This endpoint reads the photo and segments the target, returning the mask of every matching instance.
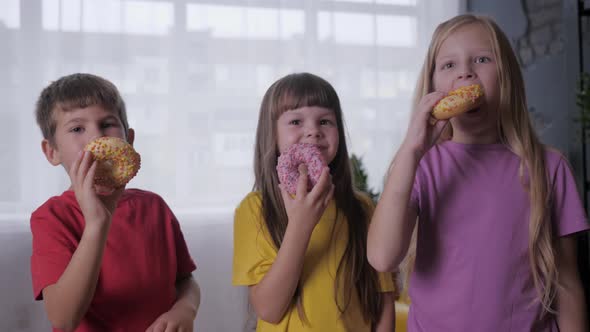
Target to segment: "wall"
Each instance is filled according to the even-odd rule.
[[[484,0],[468,0],[468,10],[475,13],[488,15],[493,17],[510,39],[522,64],[529,107],[543,142],[559,149],[577,161],[580,155],[575,144],[578,132],[573,129],[573,120],[577,114],[573,90],[577,79],[577,52],[575,47],[571,49],[571,43],[577,43],[575,25],[565,21],[564,17],[569,14],[564,8],[565,2],[575,2],[575,0],[525,0],[521,1],[507,0],[488,1]],[[577,162],[575,166],[579,171]]]

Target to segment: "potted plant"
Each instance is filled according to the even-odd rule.
[[[379,193],[368,187],[368,175],[361,159],[354,154],[352,154],[350,158],[352,171],[353,183],[356,189],[366,193],[373,201],[376,204],[379,197]]]

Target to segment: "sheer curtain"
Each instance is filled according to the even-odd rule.
[[[258,109],[263,93],[272,82],[285,74],[297,71],[309,71],[324,77],[333,84],[341,98],[349,135],[349,149],[363,159],[369,175],[369,185],[379,191],[386,167],[405,132],[415,80],[433,28],[441,21],[462,11],[464,1],[414,0],[103,0],[3,0],[0,15],[0,120],[2,125],[0,144],[0,220],[26,224],[31,211],[51,196],[59,194],[68,187],[69,181],[64,171],[47,163],[40,149],[41,134],[34,121],[34,103],[41,89],[60,76],[76,72],[92,72],[116,83],[126,100],[130,124],[136,131],[136,147],[142,156],[142,170],[129,186],[155,191],[164,197],[183,222],[205,220],[204,216],[230,215],[238,202],[253,186],[253,146]]]

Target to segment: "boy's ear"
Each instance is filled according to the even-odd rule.
[[[47,159],[52,165],[56,166],[61,164],[61,162],[58,151],[57,150],[49,140],[45,139],[43,139],[42,144],[42,150]]]
[[[135,136],[134,130],[131,128],[129,128],[127,134],[127,140],[130,145],[133,145],[134,140]]]

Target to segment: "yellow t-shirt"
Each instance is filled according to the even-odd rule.
[[[302,292],[302,305],[307,321],[307,325],[302,322],[295,304],[290,307],[281,321],[276,325],[258,319],[256,332],[274,331],[323,331],[336,332],[340,331],[369,332],[371,327],[363,319],[359,301],[355,290],[348,308],[342,316],[335,301],[334,290],[336,272],[347,243],[347,225],[342,212],[337,215],[335,201],[332,200],[312,233],[305,257],[301,276]],[[261,198],[260,193],[250,193],[235,210],[234,231],[233,285],[253,286],[259,282],[272,265],[277,253],[262,217]],[[388,273],[379,274],[381,292],[394,291],[392,275]]]

